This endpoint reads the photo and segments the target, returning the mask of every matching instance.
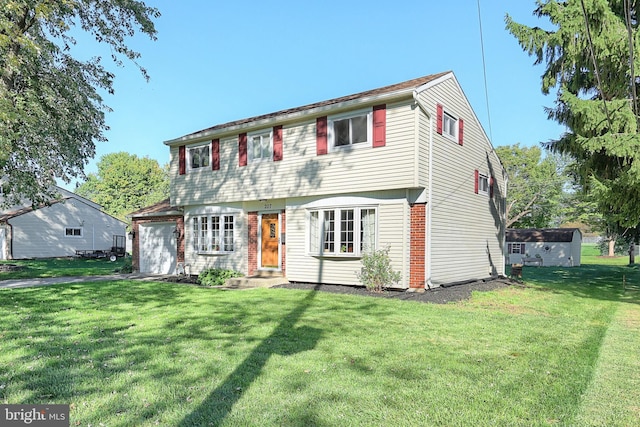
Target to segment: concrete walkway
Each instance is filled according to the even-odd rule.
[[[134,273],[129,274],[118,274],[94,276],[76,276],[45,278],[21,279],[0,280],[0,289],[7,288],[20,288],[52,285],[57,284],[80,283],[100,281],[125,280],[158,280],[164,278],[166,275],[157,275]]]

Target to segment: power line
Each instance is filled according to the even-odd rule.
[[[493,141],[492,128],[490,112],[490,106],[488,92],[487,76],[483,36],[482,21],[481,17],[480,0],[477,0],[478,17],[479,21],[480,38],[482,59],[484,80],[485,94],[487,112],[489,131],[490,140]]]

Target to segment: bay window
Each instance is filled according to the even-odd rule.
[[[375,250],[376,244],[376,209],[365,207],[347,207],[312,210],[309,211],[309,253],[313,255],[336,256],[359,256],[363,253]]]

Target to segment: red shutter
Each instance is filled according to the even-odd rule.
[[[489,179],[489,190],[490,198],[493,198],[494,190],[494,179],[495,178],[491,177]]]
[[[317,118],[316,125],[316,143],[317,155],[322,155],[327,154],[327,116]]]
[[[220,140],[218,139],[214,139],[211,144],[212,160],[212,170],[219,170],[220,168]]]
[[[183,146],[179,146],[178,158],[179,162],[179,174],[183,176],[186,172],[186,148],[183,144]]]
[[[441,104],[437,104],[437,133],[442,135],[443,131],[443,107]]]
[[[464,123],[464,122],[462,118],[459,118],[458,121],[458,128],[459,126],[458,133],[458,141],[459,145],[463,146]]]
[[[273,127],[273,161],[281,161],[283,158],[283,128],[281,125]]]
[[[386,145],[386,105],[373,106],[373,147],[382,147]]]
[[[239,166],[246,166],[247,164],[247,136],[246,132],[239,135],[238,151],[239,149]]]
[[[474,172],[474,191],[477,195],[479,191],[479,172],[480,171],[476,170]]]

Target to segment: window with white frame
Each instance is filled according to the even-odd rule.
[[[248,149],[250,162],[255,162],[271,160],[273,156],[273,149],[272,134],[270,130],[257,133],[249,134],[248,139],[249,146]]]
[[[80,227],[65,227],[65,237],[82,237],[82,228]]]
[[[375,208],[369,207],[346,207],[342,208],[333,208],[309,210],[309,253],[313,255],[336,256],[359,256],[363,253],[375,250],[376,246],[376,235],[377,213]]]
[[[508,253],[511,254],[525,254],[525,243],[508,243]]]
[[[457,130],[458,128],[457,123],[457,119],[445,111],[443,114],[443,133],[453,138],[457,138]]]
[[[479,174],[478,175],[478,193],[485,194],[489,195],[489,179],[487,175]]]
[[[210,166],[210,148],[208,144],[201,146],[188,148],[189,161],[190,169],[196,169]]]
[[[202,253],[232,252],[235,250],[234,229],[234,215],[208,215],[204,216],[192,217],[192,226],[193,248],[195,252]]]
[[[371,110],[359,110],[361,111],[330,117],[328,119],[328,124],[329,146],[333,149],[338,149],[342,147],[348,147],[371,146],[372,136],[372,115]]]

